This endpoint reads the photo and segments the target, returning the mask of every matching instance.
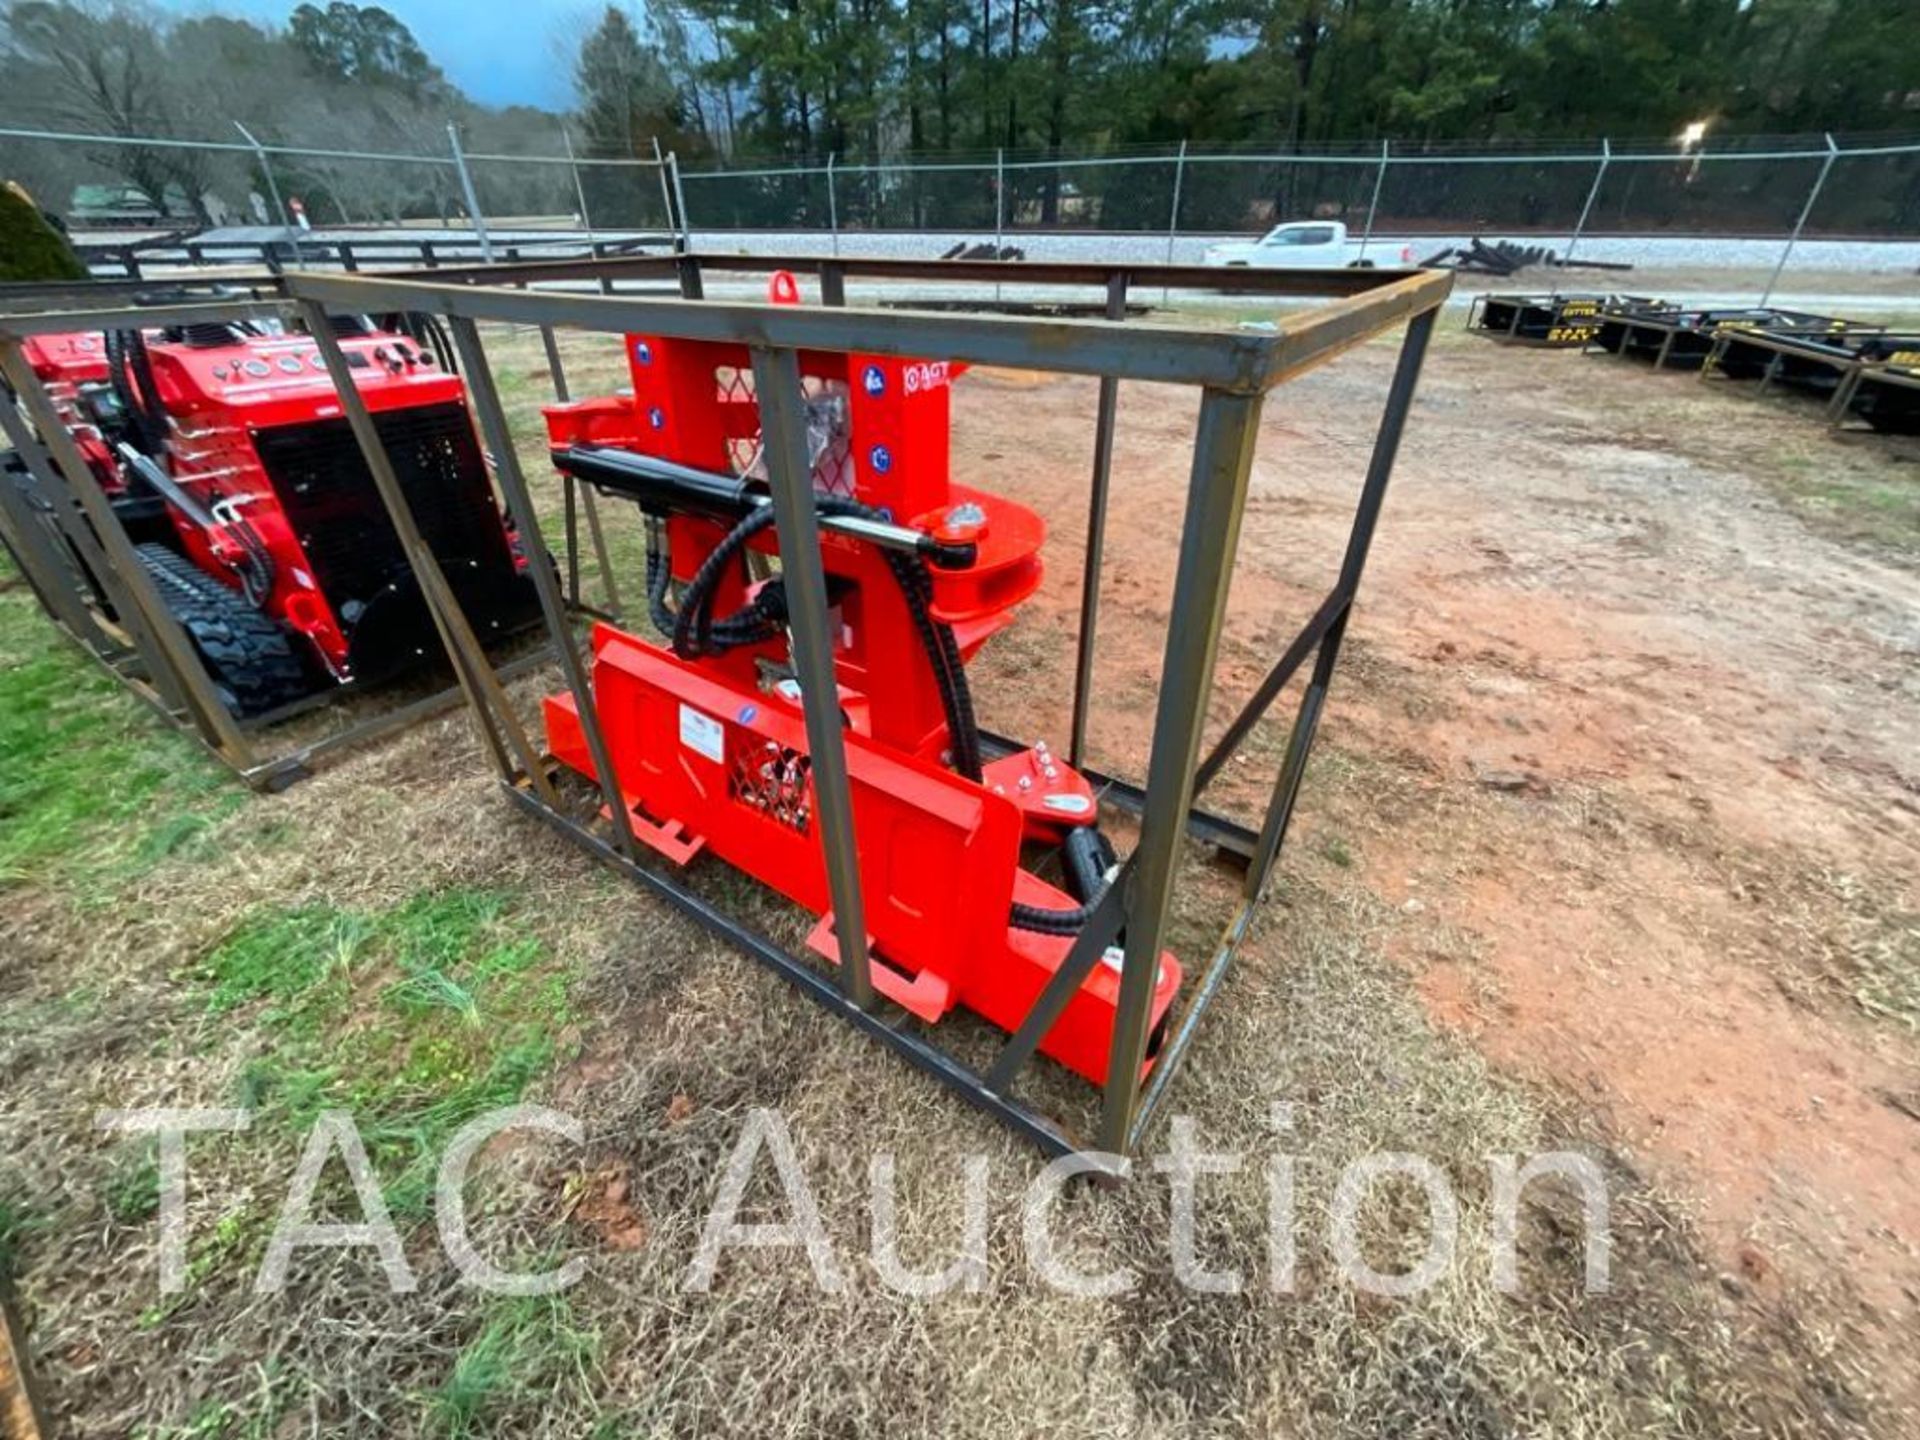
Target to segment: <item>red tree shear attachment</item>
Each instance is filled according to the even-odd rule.
[[[1114,870],[1089,783],[1042,743],[985,763],[964,666],[1040,585],[1045,524],[1034,511],[1003,496],[954,484],[949,473],[950,385],[963,368],[936,360],[802,351],[800,359],[808,447],[831,615],[874,990],[929,1022],[960,1005],[1011,1032],[1028,1016]],[[551,406],[546,413],[555,462],[565,472],[636,502],[648,516],[650,610],[666,644],[603,625],[593,634],[593,696],[634,834],[682,866],[705,853],[748,873],[819,916],[808,943],[829,960],[839,956],[825,861],[815,826],[809,743],[789,655],[756,397],[745,346],[629,334],[626,344],[633,394]],[[1038,1047],[1095,1084],[1105,1084],[1119,987],[1118,951],[1088,973]],[[570,694],[546,702],[549,748],[558,760],[590,777],[595,771]],[[1162,955],[1152,1009],[1156,1037],[1181,980],[1177,961]],[[1050,852],[1059,852],[1067,890],[1035,873]]]

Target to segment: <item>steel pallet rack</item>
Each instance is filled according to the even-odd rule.
[[[1253,272],[1241,286],[1198,268],[680,256],[593,263],[546,262],[419,278],[290,272],[282,282],[316,334],[353,429],[421,581],[506,793],[515,804],[766,966],[900,1056],[1053,1153],[1077,1153],[1095,1170],[1118,1171],[1159,1109],[1230,966],[1283,846],[1436,316],[1453,283],[1446,272]],[[835,705],[824,582],[805,446],[797,355],[804,350],[938,358],[1098,377],[1100,384],[1075,666],[1071,759],[1084,752],[1118,387],[1123,380],[1183,384],[1201,391],[1154,731],[1143,786],[1090,774],[1111,802],[1138,813],[1138,843],[1027,1018],[988,1067],[970,1065],[911,1023],[874,1009],[844,751]],[[554,328],[743,343],[751,350],[798,676],[805,699],[821,837],[844,949],[837,980],[641,856],[590,700],[584,670],[537,519],[523,531],[559,671],[577,706],[599,779],[591,798],[563,792],[553,758],[535,747],[428,551],[325,319],[328,313],[398,310],[435,314],[449,325],[501,489],[516,514],[534,514],[479,330],[487,322],[539,327],[551,350]],[[1203,729],[1262,407],[1268,390],[1376,336],[1405,326],[1337,580],[1204,758]],[[1019,1096],[1016,1080],[1079,983],[1123,932],[1124,953],[1109,1075],[1093,1145]],[[1246,866],[1236,909],[1145,1080],[1149,1003],[1187,837],[1238,855]],[[847,277],[1104,287],[1111,321],[844,308]],[[1195,803],[1289,683],[1312,666],[1259,829],[1202,810]],[[1261,329],[1122,324],[1130,287],[1237,289],[1258,294],[1331,298]],[[818,274],[826,306],[798,307],[705,301],[703,282],[717,272],[785,269]],[[676,275],[680,299],[631,298],[610,293],[619,282]],[[588,293],[524,289],[548,281],[590,287]]]
[[[1615,298],[1597,293],[1574,294],[1546,293],[1487,293],[1474,296],[1470,304],[1466,329],[1500,341],[1551,348],[1577,348],[1586,346],[1598,334],[1600,309]]]
[[[128,304],[144,288],[114,281],[11,286],[0,292],[0,437],[18,458],[18,467],[0,475],[0,541],[56,627],[166,721],[201,741],[212,755],[253,788],[275,791],[295,782],[332,754],[389,736],[462,703],[457,684],[393,703],[314,738],[273,745],[275,726],[330,705],[356,687],[336,687],[265,714],[237,718],[222,701],[213,677],[162,599],[151,574],[137,559],[132,541],[22,352],[22,342],[34,335],[235,320],[282,320],[295,306],[271,275],[169,287],[170,304]],[[569,609],[602,616],[618,612],[618,589],[608,589],[604,605],[589,605],[582,597],[573,487],[567,487]],[[612,576],[591,495],[581,505],[603,577]],[[514,660],[507,673],[528,673],[551,658],[544,646]]]
[[[1920,337],[1887,337],[1904,340],[1908,348],[1876,353],[1875,358],[1857,357],[1841,379],[1829,403],[1827,414],[1829,424],[1838,428],[1855,416],[1865,420],[1872,429],[1889,433],[1920,434]]]
[[[1776,384],[1831,396],[1851,368],[1883,337],[1894,338],[1896,348],[1902,348],[1899,337],[1888,337],[1887,327],[1839,318],[1805,317],[1771,325],[1722,323],[1713,330],[1713,345],[1703,369],[1703,375],[1719,375],[1732,380],[1757,380],[1762,393]],[[1906,336],[1904,349],[1920,345],[1920,341]]]

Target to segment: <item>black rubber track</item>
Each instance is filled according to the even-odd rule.
[[[136,546],[139,557],[153,577],[162,598],[203,659],[224,703],[239,717],[259,715],[297,701],[316,690],[315,676],[295,645],[300,644],[273,619],[253,608],[241,594],[203,573],[183,556],[158,543]]]

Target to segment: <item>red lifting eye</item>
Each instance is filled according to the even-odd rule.
[[[803,302],[796,277],[789,271],[781,270],[773,273],[769,279],[768,290],[769,303],[780,305],[798,305]]]

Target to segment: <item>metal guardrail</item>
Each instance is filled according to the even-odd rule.
[[[305,268],[336,267],[351,274],[365,268],[439,268],[444,265],[469,265],[486,259],[478,239],[338,239],[291,234],[285,238],[260,241],[211,241],[169,238],[110,245],[76,242],[74,250],[97,278],[146,280],[156,268],[254,266],[276,273],[290,265]],[[678,248],[678,236],[659,234],[618,240],[571,241],[568,237],[497,239],[491,244],[499,260],[518,264],[532,251],[544,259],[603,260],[645,253],[656,247]]]

